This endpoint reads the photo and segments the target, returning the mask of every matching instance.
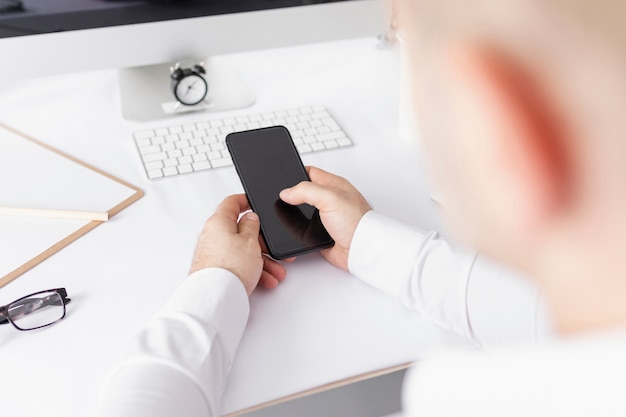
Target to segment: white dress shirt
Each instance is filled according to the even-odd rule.
[[[373,286],[391,295],[440,325],[464,335],[487,349],[438,353],[417,363],[407,374],[403,390],[403,415],[419,417],[474,417],[529,417],[626,416],[626,398],[624,394],[626,369],[626,329],[559,340],[553,337],[549,317],[536,289],[528,280],[482,257],[454,246],[434,232],[425,233],[405,226],[375,212],[369,212],[358,226],[350,252],[349,267],[351,272]]]
[[[247,293],[241,281],[231,273],[221,269],[214,268],[198,271],[184,281],[157,315],[132,341],[124,358],[109,374],[104,382],[95,416],[124,417],[219,416],[221,398],[234,355],[246,325],[249,312],[249,301]]]
[[[454,331],[483,346],[543,340],[551,334],[549,319],[536,287],[527,279],[473,252],[454,245],[434,231],[427,232],[407,226],[371,210],[366,214],[357,227],[350,250],[349,263],[350,272],[372,286],[396,298],[408,307],[417,311],[441,327]]]
[[[619,415],[607,413],[600,414],[587,412],[617,410],[626,416],[626,401],[614,395],[624,384],[606,386],[609,375],[626,375],[626,349],[626,338],[618,334],[579,341],[555,342],[535,346],[485,349],[440,354],[420,362],[408,375],[403,394],[406,416],[492,416]],[[436,233],[413,229],[371,211],[360,221],[352,243],[349,262],[350,271],[367,283],[387,293],[441,326],[466,336],[480,345],[496,347],[519,341],[533,342],[550,335],[549,321],[541,305],[537,291],[528,281],[468,251],[456,248]],[[95,415],[120,417],[146,415],[155,417],[178,415],[205,417],[219,415],[221,397],[234,354],[246,324],[249,310],[248,298],[241,282],[229,272],[219,269],[206,269],[191,275],[181,286],[162,310],[134,340],[124,360],[110,373],[103,386]]]

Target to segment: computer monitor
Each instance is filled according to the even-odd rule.
[[[173,99],[169,84],[170,67],[179,61],[184,65],[196,61],[204,61],[209,79],[211,103],[205,110],[222,110],[248,105],[254,102],[254,92],[250,92],[243,82],[222,65],[219,56],[224,54],[381,34],[384,24],[379,0],[0,0],[0,85],[20,79],[109,68],[119,68],[123,114],[127,119],[146,120],[168,116],[164,101]]]

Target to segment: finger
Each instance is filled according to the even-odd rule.
[[[341,178],[322,169],[312,166],[305,167],[311,182],[322,185],[328,185],[334,181]]]
[[[261,249],[262,254],[267,254],[268,258],[270,256],[269,253],[267,246],[262,236],[260,234],[258,239]],[[296,259],[296,257],[289,257],[291,258],[281,259],[281,262],[285,262],[290,263],[294,262]],[[272,259],[274,258],[269,258]]]
[[[219,204],[214,213],[209,220],[214,226],[216,224],[234,234],[238,232],[238,227],[237,223],[240,213],[249,209],[249,205],[245,196],[245,194],[238,194],[227,197]]]
[[[263,287],[268,289],[272,289],[276,287],[279,283],[279,281],[273,276],[265,271],[263,271],[259,280],[259,285]]]
[[[245,195],[246,194],[236,194],[227,197],[219,204],[215,211],[215,215],[226,218],[236,223],[241,213],[246,211],[250,209],[249,203]]]
[[[285,268],[280,264],[272,259],[267,257],[263,257],[263,263],[264,261],[263,270],[267,273],[275,277],[277,281],[282,281],[286,278],[287,272]]]
[[[259,235],[260,223],[259,219],[257,214],[253,212],[248,212],[243,215],[239,221],[238,226],[238,230],[240,235],[250,238],[255,238]]]
[[[334,193],[328,188],[319,184],[307,181],[303,181],[293,187],[282,190],[279,195],[282,200],[287,203],[293,205],[297,205],[305,203],[313,206],[321,210],[327,201],[333,197]]]

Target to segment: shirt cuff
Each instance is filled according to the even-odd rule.
[[[220,340],[226,351],[233,355],[237,348],[246,326],[250,309],[248,296],[244,286],[237,276],[226,270],[219,268],[206,268],[191,274],[177,289],[160,311],[159,316],[169,316],[173,313],[185,313],[212,327],[220,336]]]
[[[426,233],[418,229],[409,227],[372,210],[365,214],[357,226],[350,248],[348,263],[348,268],[351,273],[375,288],[395,297],[400,297],[406,285],[407,277],[411,275],[414,260],[418,249],[425,240]]]

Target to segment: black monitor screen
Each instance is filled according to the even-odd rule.
[[[0,0],[0,38],[113,26],[223,14],[333,2],[346,0]]]

